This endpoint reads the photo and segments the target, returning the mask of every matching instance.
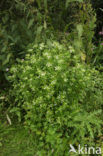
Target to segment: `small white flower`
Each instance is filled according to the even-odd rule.
[[[60,51],[62,49],[62,45],[61,45],[57,42],[54,41],[53,44],[53,46],[57,47]]]
[[[22,85],[22,88],[25,88],[25,85]]]
[[[46,72],[41,72],[41,74],[40,72],[41,76],[45,76],[46,74]]]
[[[73,49],[73,47],[71,46],[69,46],[69,49]]]
[[[49,55],[46,57],[49,59],[52,57]]]
[[[73,47],[71,46],[69,46],[70,53],[74,53],[75,51]]]
[[[44,47],[44,43],[41,43],[39,49],[40,47],[40,50],[44,49],[45,45]]]
[[[54,80],[50,83],[53,85],[56,84],[56,80]]]
[[[49,90],[51,89],[47,86],[45,86],[44,88],[45,90]]]
[[[57,61],[59,62],[58,63],[60,64],[64,62],[62,59]]]
[[[6,68],[7,73],[9,70],[9,68]]]
[[[35,63],[36,61],[37,60],[33,58],[32,60],[31,58],[31,63]]]
[[[43,56],[46,56],[49,60],[51,57],[51,55],[50,54],[46,52],[46,53],[43,54]]]
[[[65,77],[64,82],[67,82],[69,80],[66,78]]]
[[[56,68],[55,66],[55,70],[60,71],[61,69],[60,65],[59,67],[58,65]]]
[[[51,67],[53,65],[51,63],[47,63],[46,65],[47,67]]]

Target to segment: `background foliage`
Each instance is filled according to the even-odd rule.
[[[44,0],[46,1],[32,1],[26,0],[28,1],[14,0],[11,1],[7,0],[5,2],[2,0],[0,6],[0,11],[1,9],[0,16],[1,21],[0,28],[0,35],[2,39],[0,41],[0,50],[1,48],[0,57],[0,77],[1,85],[5,86],[5,82],[4,79],[5,77],[7,81],[7,75],[6,71],[15,61],[17,57],[21,58],[21,57],[25,56],[24,50],[26,49],[26,45],[33,42],[33,41],[37,42],[43,40],[45,41],[49,38],[56,38],[60,40],[66,36],[70,38],[71,41],[70,33],[76,25],[76,24],[80,23],[83,25],[83,29],[84,29],[83,33],[84,45],[87,52],[88,50],[88,57],[91,56],[91,53],[93,32],[92,32],[95,26],[95,17],[90,4],[89,2],[79,3],[83,1],[79,1],[75,2],[69,1],[59,1],[57,0],[51,3],[51,2]],[[91,30],[91,33],[89,33],[89,30]],[[77,35],[72,35],[73,37]],[[87,46],[88,44],[88,48],[87,50]]]
[[[49,155],[67,155],[68,147],[70,143],[78,145],[78,142],[82,144],[89,143],[90,145],[101,144],[102,136],[103,133],[101,128],[103,119],[102,113],[103,105],[103,74],[102,76],[103,68],[103,32],[102,27],[103,23],[102,18],[103,9],[102,1],[98,0],[97,1],[91,0],[56,0],[52,1],[46,0],[1,0],[0,3],[0,50],[0,121],[5,123],[1,126],[0,146],[7,143],[1,138],[8,135],[9,141],[9,127],[7,131],[4,130],[7,125],[11,125],[20,124],[26,128],[24,138],[31,134],[32,141],[28,142],[30,149],[28,148],[24,154]],[[35,151],[30,147],[35,145]],[[22,130],[20,130],[20,134],[22,134]]]

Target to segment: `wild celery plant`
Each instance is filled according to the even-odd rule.
[[[76,52],[72,46],[70,46],[67,48],[63,45],[61,45],[57,42],[53,42],[49,45],[42,43],[38,45],[31,45],[28,50],[26,57],[22,60],[18,60],[18,63],[11,68],[11,74],[9,78],[13,85],[11,92],[11,96],[15,101],[15,105],[11,105],[11,114],[17,114],[13,117],[19,116],[19,121],[22,120],[24,124],[24,126],[32,132],[36,139],[38,147],[38,151],[36,154],[41,156],[46,155],[53,155],[58,156],[68,155],[69,145],[70,143],[75,145],[82,144],[89,144],[93,143],[95,137],[100,134],[101,122],[100,116],[101,114],[102,97],[102,93],[100,89],[98,89],[100,93],[97,97],[97,92],[96,85],[98,81],[98,72],[84,63],[81,63],[80,57]],[[94,81],[94,74],[96,79]]]

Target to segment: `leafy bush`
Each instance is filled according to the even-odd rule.
[[[11,111],[9,112],[16,114],[18,117],[19,121],[23,120],[26,128],[30,130],[35,136],[37,143],[38,147],[38,151],[37,155],[47,155],[49,152],[49,155],[67,155],[70,142],[71,143],[76,145],[79,143],[83,144],[89,141],[90,143],[97,136],[100,131],[101,120],[99,116],[101,112],[102,102],[102,94],[100,86],[96,86],[101,79],[97,78],[97,74],[100,74],[95,69],[91,69],[89,66],[84,63],[81,63],[80,55],[70,46],[67,48],[57,42],[52,43],[46,44],[42,43],[38,45],[30,45],[28,49],[28,53],[25,58],[26,59],[18,60],[18,64],[17,64],[11,68],[11,76],[9,76],[10,81],[13,83],[13,87],[11,91],[11,98],[15,98],[15,105],[11,105]],[[98,94],[100,95],[98,99]]]
[[[88,30],[91,30],[91,24],[93,25],[92,19],[94,19],[93,16],[94,15],[90,5],[90,1],[89,0],[87,6],[84,0],[64,0],[66,1],[58,0],[51,1],[43,0],[28,0],[24,1],[20,0],[6,0],[6,4],[3,0],[1,0],[0,5],[0,18],[1,22],[0,27],[0,38],[1,36],[0,45],[0,85],[4,89],[5,85],[6,87],[7,81],[5,84],[5,79],[7,80],[7,76],[6,69],[10,67],[14,63],[16,58],[20,58],[25,55],[25,53],[26,45],[33,42],[33,41],[37,42],[44,41],[53,36],[55,36],[55,38],[60,40],[62,35],[62,38],[64,38],[66,34],[70,33],[76,24],[79,23],[85,24],[85,27],[86,31],[84,35],[84,41],[89,41],[87,42],[91,41],[92,33],[93,32],[89,33]],[[85,42],[84,45],[90,45],[90,46],[87,47],[91,47],[91,42],[89,44]]]

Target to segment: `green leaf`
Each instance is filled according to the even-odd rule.
[[[83,28],[82,24],[78,24],[77,27],[78,35],[79,39],[81,37],[83,32]]]
[[[38,38],[40,38],[40,34],[43,28],[43,26],[39,26],[37,29],[35,42],[37,42]]]
[[[9,61],[11,56],[10,52],[7,56],[8,57],[4,60],[3,65],[7,64]]]
[[[44,0],[44,5],[46,12],[47,10],[47,0]]]
[[[28,29],[30,29],[33,24],[34,20],[34,18],[30,20],[28,25]]]
[[[0,147],[2,147],[2,143],[0,141]]]
[[[41,1],[40,0],[36,0],[39,8],[41,8]]]

